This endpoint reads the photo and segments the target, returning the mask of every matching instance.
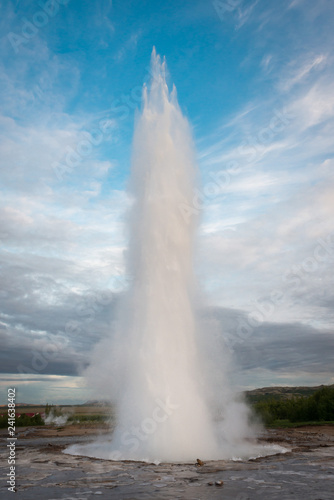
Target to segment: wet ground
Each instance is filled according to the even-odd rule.
[[[91,434],[96,434],[96,428],[88,425],[61,429],[37,428],[18,431],[16,447],[16,485],[18,498],[30,500],[51,500],[55,499],[70,500],[114,499],[121,500],[150,500],[179,499],[192,500],[233,499],[237,500],[270,499],[289,500],[293,499],[314,500],[334,500],[334,426],[310,427],[295,429],[269,431],[264,438],[265,442],[278,444],[292,450],[287,454],[240,462],[214,461],[199,465],[195,463],[187,464],[151,464],[135,462],[118,462],[68,455],[61,451],[68,445],[93,439]],[[0,435],[1,449],[1,486],[0,495],[1,499],[13,498],[12,493],[7,490],[6,475],[9,471],[7,460],[8,455],[6,435],[3,431]]]

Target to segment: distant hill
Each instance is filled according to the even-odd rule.
[[[323,385],[311,387],[307,386],[293,387],[283,387],[279,386],[275,387],[268,387],[256,389],[249,391],[245,391],[246,399],[251,403],[256,403],[262,401],[273,400],[271,399],[279,400],[283,400],[290,399],[294,397],[306,397],[310,396],[315,392],[323,387],[327,387],[334,388],[334,384],[329,386]]]
[[[90,402],[90,400],[78,405],[75,406],[112,406],[110,402],[106,401],[92,400]]]
[[[281,400],[290,399],[294,397],[308,397],[318,390],[324,387],[334,388],[334,384],[330,385],[308,386],[286,387],[280,386],[259,388],[254,390],[244,391],[247,401],[254,403],[275,399],[276,400]],[[106,401],[90,400],[92,401],[87,401],[81,404],[61,404],[55,406],[66,407],[108,407],[113,405]],[[22,407],[34,407],[46,406],[43,404],[37,404],[17,403],[17,408]],[[7,408],[7,405],[0,405],[0,408]]]
[[[16,403],[16,407],[34,407],[37,405],[35,404],[20,403]],[[7,408],[7,404],[3,404],[5,405],[0,405],[1,408]]]

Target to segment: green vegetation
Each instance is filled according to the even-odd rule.
[[[325,423],[334,424],[334,385],[329,386],[307,387],[270,387],[248,391],[246,395],[246,399],[267,427],[296,427],[304,425],[317,425]],[[82,405],[65,405],[61,407],[46,403],[46,406],[29,405],[17,406],[16,411],[22,415],[15,419],[15,427],[45,425],[40,413],[45,412],[46,418],[51,412],[54,417],[64,415],[68,416],[66,424],[75,424],[103,423],[114,418],[115,414],[110,406],[91,403]],[[7,410],[0,418],[0,428],[6,428],[8,424]],[[29,416],[24,412],[36,413],[33,417]]]
[[[277,399],[277,397],[267,398],[261,400],[253,404],[256,414],[260,416],[266,426],[274,427],[279,426],[287,427],[294,426],[297,422],[300,425],[313,423],[330,422],[334,421],[334,387],[323,387],[307,397],[294,397],[287,399]]]
[[[310,426],[329,425],[334,425],[334,421],[317,421],[295,422],[291,422],[287,420],[276,420],[271,424],[267,425],[267,428],[296,428],[306,426]]]
[[[81,423],[98,422],[104,422],[108,420],[110,418],[109,415],[100,415],[94,414],[92,415],[72,415],[68,418],[67,422]]]
[[[324,387],[329,387],[334,389],[334,385],[325,386],[321,385],[322,386],[308,387],[310,386],[288,387],[277,386],[272,387],[268,387],[260,388],[248,391],[245,393],[247,401],[251,404],[257,403],[261,401],[271,401],[272,399],[279,400],[286,399],[290,399],[294,397],[307,397],[312,395],[316,392]]]
[[[15,421],[15,427],[22,427],[29,426],[44,425],[44,421],[41,416],[40,414],[36,414],[33,416],[28,416],[28,415],[24,413],[20,415],[20,417],[16,416]],[[4,428],[8,427],[8,414],[6,413],[2,415],[0,415],[0,428]]]

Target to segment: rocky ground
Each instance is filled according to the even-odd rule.
[[[93,425],[74,425],[61,428],[46,427],[18,429],[16,448],[16,485],[19,498],[30,500],[35,499],[89,500],[97,498],[124,500],[146,500],[183,499],[188,500],[233,499],[237,500],[270,499],[289,500],[293,499],[314,500],[330,500],[334,499],[334,426],[321,426],[271,430],[262,438],[265,442],[278,444],[292,450],[286,454],[241,462],[223,461],[183,464],[163,464],[157,465],[138,462],[118,462],[67,455],[61,451],[69,444],[88,441],[95,434],[106,432],[107,428],[98,428]],[[2,499],[12,498],[6,484],[8,470],[7,429],[0,434],[1,448],[1,486],[0,495]]]

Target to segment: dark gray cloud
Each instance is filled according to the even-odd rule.
[[[263,369],[275,372],[284,373],[303,372],[312,374],[326,374],[331,373],[333,369],[334,331],[319,329],[299,322],[289,323],[276,323],[264,322],[256,326],[249,325],[249,315],[244,311],[240,310],[215,307],[206,310],[203,315],[208,323],[212,325],[215,330],[215,337],[218,331],[223,342],[220,348],[229,350],[233,353],[233,357],[240,370],[245,372],[255,369]]]
[[[31,255],[12,254],[8,260],[2,255],[1,282],[2,286],[0,312],[0,335],[2,348],[0,369],[2,373],[32,373],[62,375],[78,375],[89,361],[89,354],[96,343],[104,336],[111,333],[116,314],[117,296],[107,289],[90,289],[74,292],[69,284],[76,278],[80,277],[80,268],[73,262],[64,259]],[[281,324],[266,322],[250,327],[247,312],[236,309],[217,307],[209,307],[201,312],[203,324],[208,331],[207,342],[218,340],[234,352],[234,358],[242,371],[246,371],[261,368],[275,372],[285,372],[302,371],[310,373],[329,373],[332,367],[332,355],[334,344],[334,336],[332,332],[314,328],[302,323],[288,323]],[[332,307],[332,301],[325,300],[324,307]],[[215,338],[209,336],[214,332]],[[246,328],[239,325],[248,325]]]
[[[0,299],[0,339],[1,343],[0,366],[1,373],[17,373],[21,372],[47,374],[70,375],[78,374],[87,363],[89,353],[96,342],[112,328],[117,297],[110,289],[82,287],[80,291],[72,291],[72,277],[80,274],[78,266],[71,262],[55,258],[47,259],[39,256],[27,255],[23,257],[15,255],[6,260],[3,254],[0,258],[2,265],[0,273],[1,284]]]
[[[87,365],[93,347],[104,336],[112,334],[117,310],[117,295],[110,290],[109,283],[112,274],[107,250],[89,255],[90,249],[105,242],[93,237],[95,229],[94,225],[83,235],[87,245],[78,251],[77,239],[82,230],[74,224],[61,219],[38,216],[26,216],[23,210],[0,208],[0,237],[6,242],[7,250],[0,250],[0,339],[2,347],[0,357],[0,372],[16,374],[22,372],[43,375],[77,375]],[[299,322],[286,320],[282,323],[275,322],[272,316],[263,315],[260,322],[250,325],[250,312],[241,309],[225,307],[208,307],[201,313],[206,342],[210,342],[219,349],[228,349],[233,351],[235,361],[243,373],[249,373],[258,368],[279,374],[299,372],[313,374],[330,373],[332,366],[331,354],[334,346],[334,333],[327,328],[310,326],[308,319],[317,317],[327,321],[333,317],[333,296],[326,277],[327,269],[319,265],[315,273],[301,272],[298,285],[285,290],[283,283],[276,288],[284,293],[286,298],[284,309],[296,307],[296,317],[302,318]],[[309,316],[299,315],[299,306],[308,311]],[[270,295],[258,295],[265,302],[270,301]],[[281,310],[279,304],[275,309],[275,321]],[[101,266],[100,261],[104,261],[106,255],[106,266]],[[287,266],[289,273],[293,273],[293,267]],[[71,248],[76,248],[76,253],[71,253]],[[259,277],[252,285],[260,283]]]
[[[95,345],[103,336],[110,335],[115,319],[118,296],[109,290],[87,285],[87,278],[78,264],[73,261],[56,257],[42,257],[34,254],[2,253],[0,257],[1,269],[0,316],[1,362],[0,367],[1,373],[31,373],[61,375],[78,375],[89,361],[89,355]],[[327,373],[331,371],[334,334],[327,330],[317,329],[301,322],[279,324],[266,322],[250,327],[248,313],[239,309],[208,307],[200,313],[207,333],[207,342],[218,342],[234,352],[234,358],[241,370],[245,372],[259,368],[281,373],[285,372],[302,371],[309,373]],[[328,296],[319,299],[322,307],[332,308],[332,298]],[[84,285],[74,292],[73,283]]]
[[[324,373],[330,373],[333,368],[334,333],[323,331],[301,324],[272,324],[268,323],[257,328],[250,337],[243,342],[235,345],[235,354],[243,370],[250,370],[258,367],[273,371],[290,373],[294,371],[300,371],[317,374]]]

